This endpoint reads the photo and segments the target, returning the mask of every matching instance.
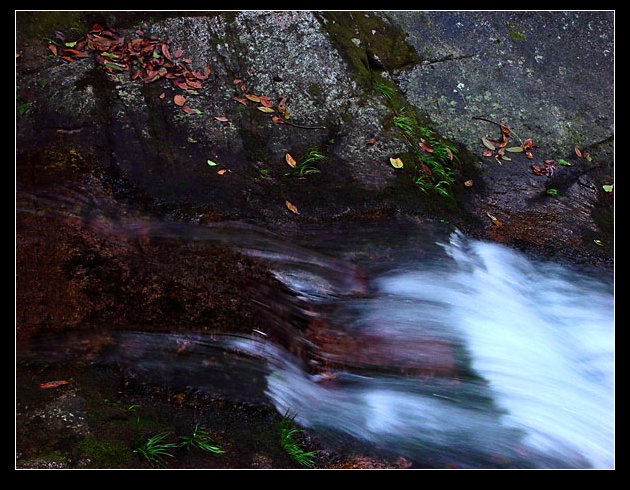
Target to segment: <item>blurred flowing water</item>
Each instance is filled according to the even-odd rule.
[[[310,234],[291,240],[251,226],[233,223],[200,227],[160,224],[127,226],[127,231],[192,240],[222,240],[267,263],[275,275],[292,293],[291,304],[279,305],[274,297],[260,299],[270,310],[285,307],[299,310],[302,316],[279,327],[279,332],[254,331],[248,334],[116,332],[103,334],[100,343],[86,334],[73,334],[40,340],[26,355],[51,358],[87,357],[98,362],[118,363],[149,379],[252,403],[272,403],[280,413],[291,412],[300,424],[311,429],[333,445],[357,440],[385,454],[403,455],[419,467],[611,468],[614,464],[614,363],[613,274],[589,271],[537,259],[498,244],[472,240],[445,227],[371,225],[353,229],[312,229]],[[105,346],[94,352],[94,344]]]

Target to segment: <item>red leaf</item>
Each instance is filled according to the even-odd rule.
[[[273,122],[279,124],[283,124],[286,122],[277,116],[273,116],[272,119]]]
[[[502,132],[501,140],[498,144],[498,148],[504,148],[508,143],[508,138],[505,133]],[[503,126],[502,127],[503,129]]]
[[[503,125],[500,125],[501,132],[503,136],[509,137],[511,133],[510,129],[507,127]]]
[[[134,32],[139,36],[144,36],[144,31],[143,31],[139,29],[138,29]]]
[[[270,99],[265,97],[261,97],[260,99],[260,103],[265,107],[272,107],[273,105]]]
[[[426,164],[422,163],[421,165],[423,170],[427,175],[432,176],[432,173],[430,169]]]
[[[482,155],[485,157],[489,157],[493,156],[493,152],[489,150],[485,150],[487,151],[484,151]]]
[[[79,51],[75,49],[65,49],[64,52],[64,54],[68,53],[73,54],[78,57],[82,58],[89,57],[89,54]]]
[[[206,75],[204,75],[197,71],[193,71],[192,74],[194,77],[200,80],[204,80],[208,78],[208,76]]]
[[[228,118],[223,116],[215,116],[214,119],[220,122],[228,122]]]
[[[192,63],[193,60],[189,58],[185,58],[187,59],[183,59],[183,62],[188,64]]]
[[[48,49],[56,56],[58,55],[58,51],[57,46],[51,43],[51,44],[48,45]]]
[[[58,380],[54,381],[51,381],[43,383],[42,383],[38,386],[42,389],[50,389],[69,384],[69,382],[64,380]]]
[[[206,78],[210,75],[211,71],[210,67],[209,66],[205,66],[203,70],[203,71],[206,76]]]
[[[105,28],[102,26],[98,24],[94,24],[89,32],[92,33],[98,33],[104,30]]]
[[[245,106],[247,106],[247,102],[245,98],[239,97],[234,97],[232,98],[241,104]]]
[[[173,99],[174,103],[179,106],[184,106],[186,102],[186,98],[181,95],[177,94],[179,95],[175,95]]]
[[[174,52],[174,57],[176,58],[180,58],[183,54],[183,50],[179,48]]]
[[[196,114],[196,111],[188,106],[186,105],[185,104],[182,108],[182,112],[183,111],[188,114]]]
[[[235,85],[241,84],[242,82],[242,80],[237,78],[238,79],[234,79],[232,83]]]
[[[134,80],[138,78],[141,78],[141,70],[139,69],[132,75],[131,79]]]
[[[202,84],[200,82],[193,80],[187,79],[186,82],[189,88],[196,89],[200,89],[202,88]]]
[[[62,56],[61,58],[66,61],[71,62],[77,61],[73,58],[68,56]],[[108,71],[113,71],[110,69],[108,69]]]
[[[376,138],[370,138],[367,142],[368,145],[373,145],[377,143],[377,142]]]
[[[545,160],[544,163],[550,165],[555,165],[557,162],[556,161],[552,159],[547,159],[549,160]]]
[[[429,153],[433,153],[434,152],[434,148],[430,145],[426,143],[421,139],[421,140],[419,143],[419,147],[424,151]]]
[[[575,152],[578,157],[581,158],[583,157],[582,153],[578,147],[576,145],[575,150]]]
[[[168,45],[163,43],[162,46],[161,45],[163,55],[169,60],[172,61],[172,58],[169,49]]]
[[[247,88],[245,84],[242,84],[240,87],[241,91],[246,92],[247,90]]]
[[[179,88],[183,90],[188,90],[188,87],[186,83],[180,80],[173,80],[173,84],[177,86]]]
[[[525,151],[524,153],[527,158],[529,159],[533,159],[533,155],[531,151]]]
[[[534,147],[535,146],[533,141],[530,137],[523,142],[522,147],[525,149],[529,149]]]

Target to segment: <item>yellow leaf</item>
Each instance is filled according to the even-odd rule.
[[[262,112],[268,113],[272,113],[275,112],[273,108],[260,106],[256,108]]]
[[[394,158],[390,157],[390,161],[391,165],[395,168],[401,168],[403,167],[403,163],[401,159],[399,158]]]
[[[257,103],[260,102],[260,97],[252,94],[245,94],[245,97],[250,100]]]
[[[288,153],[286,153],[285,158],[287,164],[293,168],[297,167],[296,166],[296,162],[294,158]]]
[[[297,207],[289,201],[287,199],[285,202],[286,207],[292,212],[295,214],[299,214],[298,211]]]
[[[496,150],[496,148],[495,146],[488,138],[484,137],[480,139],[481,140],[484,146],[490,150]]]
[[[223,175],[228,171],[226,169],[222,169],[216,172],[218,173],[216,174]]]
[[[498,227],[504,226],[503,225],[503,223],[495,217],[488,212],[487,211],[486,215],[490,218],[494,225],[495,225]]]

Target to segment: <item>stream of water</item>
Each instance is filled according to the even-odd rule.
[[[296,243],[245,225],[198,227],[194,232],[171,226],[151,226],[151,234],[231,242],[245,252],[267,262],[277,278],[293,292],[310,327],[290,330],[306,356],[299,356],[259,330],[243,335],[176,333],[118,332],[104,359],[130,366],[147,376],[245,401],[273,404],[280,413],[293,413],[300,424],[313,430],[333,444],[352,438],[385,453],[405,456],[418,466],[439,467],[452,463],[459,467],[608,468],[614,467],[614,339],[613,276],[536,259],[501,245],[468,239],[459,232],[397,232],[376,226],[359,230],[314,231]]]

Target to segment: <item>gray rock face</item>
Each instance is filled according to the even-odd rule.
[[[202,115],[186,115],[171,101],[180,91],[164,80],[144,85],[124,74],[110,82],[91,57],[69,64],[45,56],[45,45],[19,36],[24,55],[18,63],[18,95],[33,103],[33,109],[18,121],[18,158],[53,147],[72,148],[105,172],[114,195],[140,196],[144,205],[177,219],[332,220],[349,213],[402,213],[448,219],[476,234],[508,242],[582,251],[603,256],[612,254],[612,199],[600,186],[612,183],[613,145],[613,14],[604,12],[434,12],[328,13],[296,12],[229,12],[192,16],[135,16],[133,28],[125,13],[107,13],[105,20],[131,38],[140,26],[147,36],[170,41],[172,49],[182,48],[196,70],[209,65],[213,72],[198,93],[185,93],[189,106],[203,111]],[[412,185],[413,169],[395,170],[387,161],[410,150],[399,131],[392,125],[392,109],[374,86],[380,81],[393,81],[398,96],[438,133],[459,145],[462,164],[456,168],[455,203],[424,195]],[[514,132],[511,145],[530,136],[538,146],[533,161],[518,153],[502,165],[482,156],[481,136],[498,136],[497,126],[470,119],[477,114],[507,124]],[[241,82],[249,93],[270,97],[274,103],[287,96],[288,122],[317,129],[306,129],[273,123],[270,116],[236,102],[233,97],[242,95]],[[291,176],[283,155],[289,151],[297,160],[309,148],[317,148],[328,157],[320,166],[322,173],[301,178]],[[562,157],[574,165],[557,169],[553,178],[533,176],[529,165]],[[592,162],[577,158],[573,152],[574,145],[591,152]],[[283,206],[286,198],[299,207],[300,215],[293,215]],[[498,230],[487,217],[488,211],[506,225]],[[549,187],[559,190],[556,199],[544,194]],[[473,188],[464,188],[464,180],[473,179]],[[36,80],[48,80],[46,87],[38,87]],[[215,121],[214,116],[225,116],[229,122]],[[222,176],[215,172],[222,167],[229,172]],[[208,158],[220,166],[207,167]]]

